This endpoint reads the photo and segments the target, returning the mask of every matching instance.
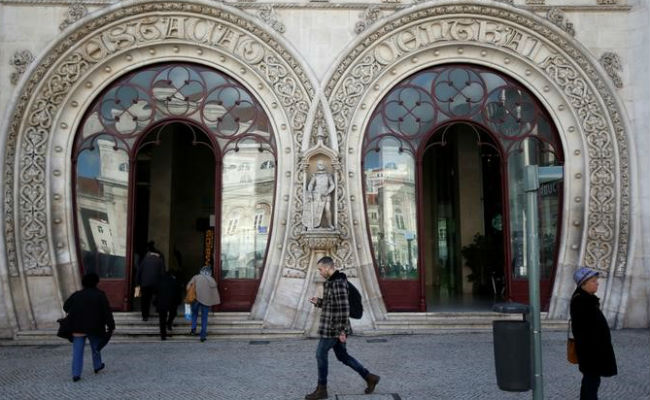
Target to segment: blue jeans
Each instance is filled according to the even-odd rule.
[[[73,377],[80,377],[82,372],[83,364],[83,357],[86,338],[87,337],[89,341],[91,349],[94,369],[99,369],[102,364],[101,354],[97,347],[101,340],[99,336],[88,335],[86,336],[74,336],[72,345],[73,345],[72,374]]]
[[[316,356],[318,367],[318,385],[327,385],[328,367],[328,356],[329,350],[333,348],[336,356],[339,361],[353,369],[365,380],[369,373],[359,362],[348,354],[346,348],[346,344],[340,342],[338,338],[321,338],[317,347]]]
[[[200,308],[201,314],[201,325],[200,338],[206,338],[207,334],[207,326],[208,314],[210,310],[210,306],[204,305],[198,301],[192,302],[191,309],[192,313],[191,328],[192,332],[195,332],[197,324],[197,320],[199,311]]]

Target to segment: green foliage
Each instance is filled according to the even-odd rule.
[[[463,247],[461,253],[465,260],[465,265],[469,267],[472,273],[468,276],[468,280],[473,283],[475,293],[487,293],[491,291],[491,277],[493,273],[501,270],[503,261],[500,246],[491,236],[486,236],[478,233],[474,235],[472,243]]]

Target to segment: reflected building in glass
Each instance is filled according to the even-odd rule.
[[[128,181],[129,161],[126,152],[114,150],[114,142],[106,139],[97,139],[93,149],[84,151],[78,160],[77,196],[77,218],[80,248],[85,272],[95,272],[102,278],[124,278],[125,270],[128,204]]]

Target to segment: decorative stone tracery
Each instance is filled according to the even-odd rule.
[[[9,64],[15,68],[15,71],[11,73],[10,77],[10,81],[12,85],[16,85],[22,75],[30,64],[34,61],[34,57],[29,50],[23,50],[15,53],[10,60]]]
[[[567,20],[566,16],[562,10],[556,7],[552,7],[547,13],[546,17],[550,21],[572,36],[575,36],[575,31],[572,23]]]
[[[612,80],[614,84],[617,88],[623,88],[623,82],[619,74],[622,69],[622,63],[620,58],[617,53],[611,52],[606,52],[601,55],[599,60],[601,64]]]
[[[260,78],[278,100],[269,107],[284,110],[289,125],[279,129],[296,133],[294,143],[300,143],[308,109],[314,92],[312,82],[290,52],[267,31],[236,10],[199,3],[139,2],[126,7],[108,11],[72,32],[44,56],[31,74],[11,117],[5,156],[5,229],[9,269],[13,275],[21,268],[28,275],[51,275],[55,252],[50,243],[56,243],[57,250],[71,242],[72,238],[50,234],[48,221],[51,217],[50,205],[46,195],[46,165],[51,137],[55,130],[68,128],[67,123],[56,127],[54,118],[63,106],[69,94],[76,87],[93,88],[93,82],[82,80],[95,68],[116,57],[125,57],[127,62],[134,60],[131,50],[147,49],[151,58],[156,55],[156,46],[177,43],[171,50],[183,59],[182,51],[201,56],[204,48],[221,53],[244,66],[232,74],[244,74],[249,68]],[[13,189],[18,195],[18,204],[14,203]],[[56,202],[62,196],[56,192],[52,198]],[[55,174],[60,179],[68,179],[59,173]],[[183,44],[197,46],[193,48],[181,46]],[[108,65],[104,72],[113,72]]]
[[[86,16],[88,14],[88,10],[86,6],[80,0],[71,4],[66,11],[63,22],[59,26],[59,30],[63,30],[72,24]]]
[[[325,129],[332,114],[339,148],[332,160],[341,167],[336,168],[336,237],[305,238],[302,234],[303,184],[308,177],[306,170],[286,171],[277,175],[291,177],[291,193],[281,197],[287,210],[275,224],[287,233],[274,243],[284,253],[272,262],[282,261],[283,277],[305,278],[313,248],[335,249],[332,256],[349,276],[355,276],[358,264],[369,265],[363,255],[365,227],[360,210],[364,202],[355,188],[361,180],[355,163],[358,144],[350,140],[364,130],[361,122],[356,116],[373,108],[362,99],[373,97],[378,99],[387,88],[379,81],[393,74],[395,82],[414,70],[434,63],[439,49],[449,50],[445,60],[484,62],[487,52],[498,52],[505,68],[511,61],[522,74],[516,77],[526,82],[526,67],[548,79],[534,88],[541,96],[549,91],[560,91],[567,104],[546,104],[576,115],[577,125],[567,128],[567,142],[585,144],[582,148],[576,145],[575,157],[585,157],[586,168],[582,194],[569,200],[576,209],[589,208],[581,232],[585,245],[570,244],[585,264],[623,277],[627,266],[630,229],[630,169],[626,128],[620,108],[606,78],[599,73],[592,59],[570,36],[533,14],[505,5],[468,2],[421,4],[398,13],[372,32],[363,32],[339,65],[333,69],[324,91],[330,103],[317,111],[313,124],[306,123],[315,92],[313,83],[291,53],[278,42],[278,38],[255,19],[217,3],[141,2],[107,10],[68,34],[40,58],[22,89],[8,123],[4,171],[4,223],[9,274],[16,277],[22,269],[26,275],[48,275],[70,240],[64,228],[51,226],[55,207],[62,208],[63,194],[51,187],[65,187],[68,178],[57,168],[48,177],[47,157],[63,152],[52,139],[54,134],[68,135],[73,121],[56,119],[62,109],[80,106],[68,96],[81,86],[98,91],[102,80],[87,80],[90,74],[115,76],[109,61],[120,59],[123,65],[178,59],[203,60],[208,51],[214,64],[229,65],[228,74],[259,78],[259,87],[250,88],[278,100],[268,104],[270,110],[281,110],[287,117],[287,125],[278,129],[292,135],[293,145],[280,148],[291,169],[301,161],[297,148],[307,141],[307,148],[316,144],[318,129]],[[49,187],[48,179],[57,182]],[[368,297],[380,298],[376,292]]]
[[[259,9],[258,14],[261,19],[275,30],[281,33],[285,33],[286,29],[285,25],[280,21],[277,15],[274,11],[272,5],[265,5]]]
[[[600,270],[606,275],[610,273],[623,276],[628,256],[630,211],[629,160],[627,135],[619,106],[604,77],[598,73],[594,60],[566,34],[533,15],[506,5],[449,2],[449,4],[419,5],[397,14],[375,31],[365,33],[349,50],[347,56],[331,74],[324,93],[330,102],[339,142],[353,155],[344,154],[343,163],[351,170],[358,162],[356,154],[365,121],[361,116],[369,114],[373,106],[363,100],[376,101],[392,82],[397,82],[419,67],[442,61],[444,52],[446,60],[486,63],[516,73],[518,79],[525,82],[540,70],[544,73],[526,85],[537,90],[542,98],[553,89],[566,104],[546,105],[556,107],[557,119],[567,107],[576,119],[575,126],[565,126],[567,132],[579,132],[580,138],[573,135],[566,141],[578,145],[572,156],[586,158],[588,185],[582,186],[584,196],[578,195],[569,200],[579,216],[584,203],[588,210],[582,234],[585,238],[584,247],[575,246],[573,250],[581,250],[568,258]],[[367,237],[361,232],[357,239],[367,244]],[[568,233],[564,241],[581,240]],[[497,65],[492,61],[497,53],[500,59]],[[547,86],[540,86],[541,79],[547,79]],[[370,262],[363,257],[360,262],[363,266]],[[360,204],[352,210],[361,213]],[[572,186],[583,184],[580,180]],[[567,30],[566,22],[561,29]]]
[[[355,24],[355,32],[358,34],[364,31],[372,24],[381,18],[381,9],[377,6],[369,6],[361,15],[361,20]]]

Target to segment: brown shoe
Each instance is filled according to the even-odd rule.
[[[328,398],[327,387],[326,385],[321,385],[319,384],[315,390],[315,391],[305,396],[305,400],[313,400],[326,399]]]
[[[377,385],[380,380],[380,376],[379,376],[369,373],[366,379],[367,384],[367,388],[365,389],[365,393],[367,394],[371,394],[374,390],[376,385]]]

